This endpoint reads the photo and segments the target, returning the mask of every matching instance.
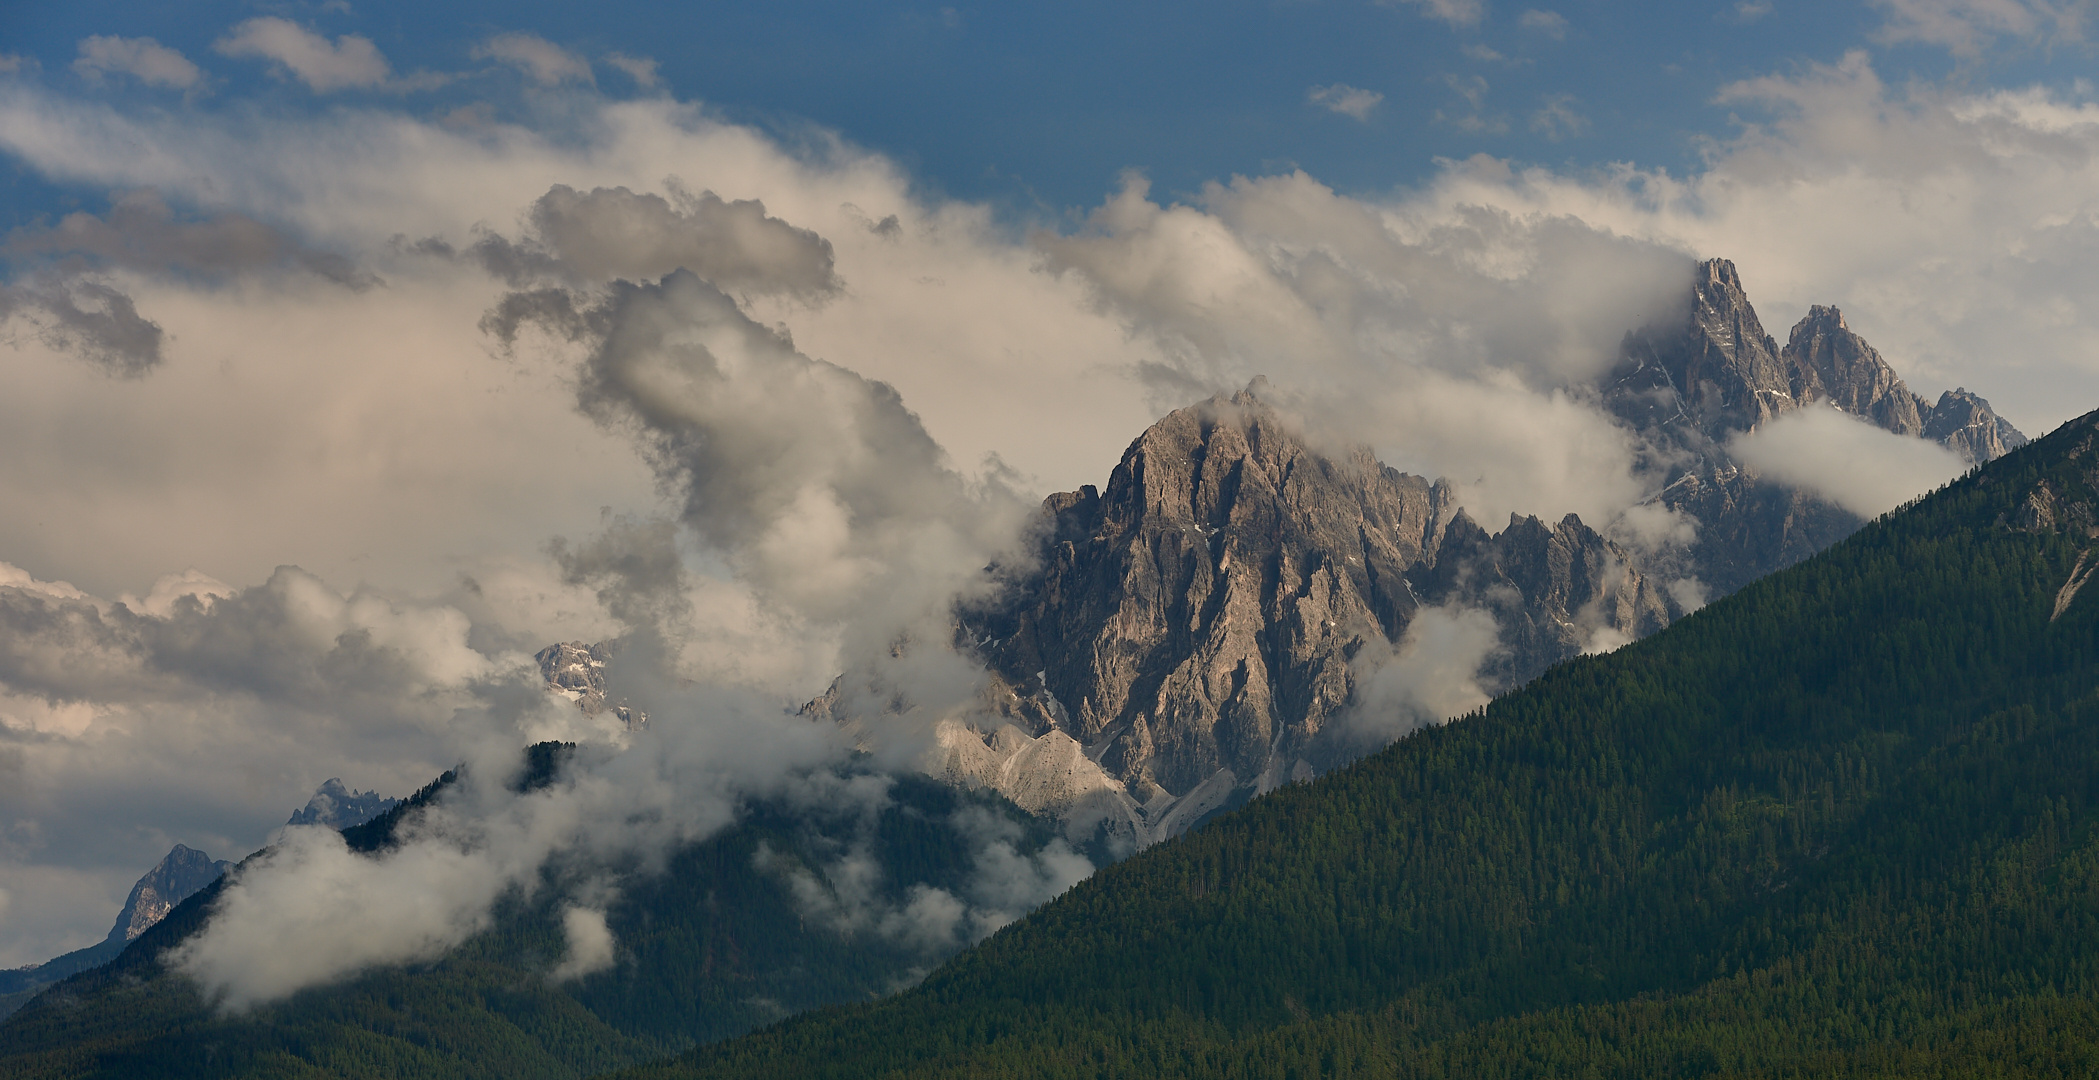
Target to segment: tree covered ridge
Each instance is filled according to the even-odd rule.
[[[2087,1075],[2099,1065],[2099,695],[2099,599],[2081,594],[2055,619],[2056,598],[2092,539],[2088,508],[2099,503],[2099,414],[2091,415],[1874,523],[1840,545],[1612,654],[1570,661],[1463,721],[1423,732],[1319,781],[1284,788],[1192,834],[1108,869],[890,1001],[809,1015],[633,1076],[1205,1076],[1910,1075],[1928,1063],[1940,1074]],[[2040,492],[2059,513],[2030,513]]]
[[[900,974],[928,962],[914,947],[870,935],[847,935],[805,918],[784,873],[817,865],[855,844],[882,867],[891,893],[923,881],[954,888],[973,873],[974,847],[953,822],[968,814],[1010,822],[1017,848],[1035,850],[1050,839],[1049,829],[1000,799],[959,792],[922,777],[892,780],[885,806],[870,819],[851,807],[824,812],[760,801],[749,806],[736,826],[672,853],[666,868],[629,875],[607,915],[621,952],[614,969],[567,983],[547,976],[566,948],[561,922],[562,890],[550,887],[503,900],[489,929],[438,961],[382,968],[239,1014],[224,1014],[165,963],[166,952],[203,927],[220,884],[181,904],[112,964],[57,984],[0,1028],[0,1075],[12,1080],[99,1077],[572,1078],[661,1056],[704,1040],[725,1038],[825,1001],[864,1000],[896,987]],[[382,817],[344,832],[351,849],[371,853],[390,848],[401,825],[458,779],[450,771]],[[574,745],[543,742],[524,751],[511,787],[528,791],[553,782]]]

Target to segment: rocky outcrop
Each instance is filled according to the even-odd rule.
[[[1262,400],[1259,383],[1230,399],[1214,399],[1164,417],[1131,445],[1103,491],[1088,487],[1045,502],[1037,562],[1011,578],[997,606],[965,613],[965,636],[997,678],[997,715],[1030,739],[1060,733],[1117,783],[1153,826],[1197,790],[1266,790],[1321,765],[1321,735],[1351,701],[1359,674],[1353,661],[1369,645],[1389,656],[1423,607],[1449,604],[1495,611],[1504,633],[1483,677],[1496,688],[1516,684],[1599,640],[1627,640],[1667,623],[1671,605],[1616,546],[1571,515],[1555,526],[1516,516],[1500,534],[1489,535],[1459,510],[1448,486],[1391,470],[1361,448],[1339,459],[1318,453]]]
[[[323,783],[306,805],[293,813],[287,821],[287,825],[316,825],[341,830],[365,823],[393,808],[401,800],[391,797],[383,797],[372,791],[355,791],[345,786],[339,778],[331,778]]]
[[[608,700],[603,671],[612,654],[611,643],[586,644],[581,642],[568,642],[548,646],[534,655],[551,692],[567,697],[587,716],[595,716],[609,709],[628,731],[645,729],[649,720],[645,712]]]
[[[202,852],[177,843],[162,861],[140,878],[131,891],[108,936],[109,941],[131,941],[165,917],[174,907],[224,874],[231,864],[223,860],[214,860]]]
[[[954,783],[991,788],[1115,846],[1167,837],[1247,795],[1334,765],[1363,748],[1337,731],[1375,665],[1404,654],[1421,611],[1487,612],[1497,635],[1485,652],[1463,657],[1476,694],[1516,687],[1558,661],[1651,634],[1699,603],[1814,554],[1860,527],[1859,517],[1811,493],[1765,480],[1732,457],[1732,441],[1796,409],[1833,406],[1898,435],[1934,439],[1980,462],[2025,440],[1964,389],[1925,404],[1832,307],[1813,307],[1781,346],[1765,331],[1732,263],[1717,259],[1699,266],[1682,316],[1628,333],[1621,362],[1593,391],[1598,404],[1631,434],[1657,503],[1690,519],[1695,541],[1629,550],[1573,515],[1553,524],[1518,514],[1493,534],[1458,507],[1450,485],[1386,468],[1365,449],[1322,453],[1263,401],[1265,383],[1167,415],[1132,443],[1102,490],[1089,486],[1044,501],[1032,561],[1002,570],[998,599],[960,613],[960,642],[990,670],[990,686],[975,716],[940,718],[924,767]],[[847,722],[838,685],[804,712]],[[866,699],[896,713],[911,705],[870,685]],[[2036,515],[2075,512],[2037,503]]]
[[[1994,413],[1987,401],[1962,387],[1943,393],[1926,418],[1923,436],[1957,451],[1974,465],[1993,460],[2027,443],[2028,439],[2009,423]]]
[[[1808,492],[1765,481],[1729,454],[1729,442],[1788,412],[1824,402],[1892,433],[1937,441],[1979,465],[2027,441],[1980,398],[1963,390],[1949,391],[1933,406],[1911,392],[1880,354],[1850,329],[1836,307],[1816,306],[1794,326],[1783,349],[1765,333],[1732,262],[1716,259],[1699,265],[1682,319],[1636,330],[1626,337],[1621,362],[1600,387],[1603,405],[1637,438],[1644,469],[1659,480],[1655,502],[1693,518],[1700,533],[1690,554],[1690,572],[1712,595],[1721,595],[1818,552],[1864,524],[1858,516]]]

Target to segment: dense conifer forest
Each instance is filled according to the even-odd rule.
[[[2099,596],[2081,593],[2057,616],[2058,596],[2089,544],[2099,439],[2090,416],[1866,529],[1818,558],[1764,580],[1638,644],[1560,665],[1529,687],[1318,781],[1284,788],[1196,832],[1108,869],[891,1000],[819,1012],[625,1077],[1036,1077],[2087,1076],[2099,1074]],[[2031,527],[2036,491],[2076,510],[2074,527]]]

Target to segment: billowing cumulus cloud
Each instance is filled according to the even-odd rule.
[[[839,289],[831,244],[816,233],[767,215],[761,200],[725,201],[711,191],[694,195],[672,184],[669,197],[615,187],[582,192],[557,184],[533,203],[528,219],[531,235],[518,244],[492,233],[475,242],[470,252],[491,272],[516,286],[548,280],[651,280],[683,268],[725,290],[822,300]]]
[[[1486,705],[1489,699],[1478,681],[1478,671],[1499,646],[1499,628],[1491,614],[1476,609],[1435,607],[1420,611],[1397,646],[1385,646],[1385,655],[1359,655],[1355,662],[1364,675],[1358,699],[1341,719],[1341,737],[1367,748],[1375,748],[1427,725],[1439,724]]]

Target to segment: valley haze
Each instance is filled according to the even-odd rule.
[[[765,805],[879,815],[923,794],[895,777],[922,774],[1008,798],[1049,825],[955,811],[967,871],[893,901],[851,845],[811,871],[767,862],[817,922],[932,962],[1006,925],[1106,864],[1250,798],[1476,708],[1560,660],[1629,643],[2099,405],[2099,110],[2076,6],[1887,0],[1812,13],[1748,2],[1639,20],[1590,8],[1408,1],[1282,15],[1147,5],[1108,42],[970,8],[892,9],[854,31],[825,5],[792,5],[767,25],[715,11],[665,29],[643,7],[612,5],[598,26],[477,7],[209,5],[181,19],[123,3],[0,15],[0,260],[0,969],[36,964],[104,941],[133,884],[177,845],[239,863],[175,962],[233,1013],[386,966],[433,961],[495,925],[505,898],[554,888],[566,946],[547,977],[569,983],[613,966],[619,889]],[[403,798],[464,767],[384,853],[358,851],[324,820],[285,822],[327,782]],[[520,789],[521,746],[575,743],[560,784]],[[549,693],[546,649],[570,643],[593,688]],[[1124,558],[1191,576],[1114,577]],[[699,65],[728,36],[755,59]]]

